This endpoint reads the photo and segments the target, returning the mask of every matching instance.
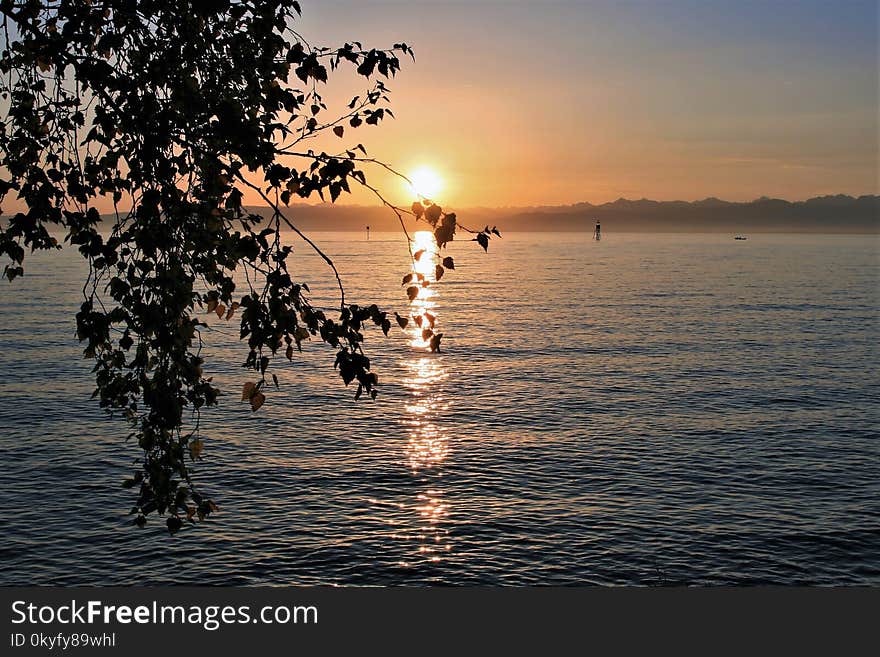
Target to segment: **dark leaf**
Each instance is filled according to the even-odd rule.
[[[250,399],[252,411],[257,411],[264,403],[266,398],[264,394],[260,392],[256,392]]]
[[[433,204],[425,210],[425,217],[428,222],[434,225],[439,221],[442,211],[441,207],[435,204]]]

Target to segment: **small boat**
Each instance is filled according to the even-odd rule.
[[[736,240],[747,240],[747,238],[746,236],[738,235],[733,238]]]

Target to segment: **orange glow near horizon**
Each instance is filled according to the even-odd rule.
[[[799,3],[654,3],[590,2],[504,3],[481,1],[458,3],[367,3],[339,0],[332,2],[305,2],[296,26],[314,45],[338,46],[356,37],[368,47],[382,48],[404,40],[415,49],[415,62],[403,56],[401,72],[386,82],[393,118],[309,140],[307,146],[316,152],[339,153],[362,144],[368,155],[413,179],[413,189],[383,167],[367,160],[362,166],[368,181],[390,202],[408,208],[417,192],[455,210],[602,203],[620,198],[691,201],[714,197],[730,201],[749,201],[765,196],[797,201],[828,194],[880,194],[876,7],[854,7],[838,12],[832,3],[806,11]],[[322,121],[347,113],[350,100],[371,86],[349,66],[340,66],[318,90],[329,109]],[[338,205],[381,206],[376,194],[352,181],[352,193],[339,196]],[[266,206],[255,190],[243,188],[245,205]],[[23,209],[11,192],[4,201],[4,214]],[[308,159],[281,157],[281,164],[302,170]],[[109,195],[93,203],[101,213],[114,210]],[[252,173],[248,181],[265,188],[262,173]],[[292,204],[321,204],[316,194]],[[301,84],[293,73],[287,82],[296,89]]]
[[[711,197],[748,202],[764,195],[796,201],[825,194],[877,194],[876,11],[835,11],[831,6],[812,17],[797,4],[730,8],[721,3],[506,3],[502,12],[496,2],[366,4],[343,0],[331,3],[303,3],[302,31],[329,46],[350,38],[353,32],[373,47],[406,39],[416,52],[390,84],[394,119],[351,132],[353,143],[362,142],[370,154],[408,175],[427,165],[443,189],[417,190],[446,208],[490,208],[610,202],[618,198],[692,201]],[[412,203],[412,192],[392,175],[374,168],[366,172],[371,183],[401,205]],[[362,83],[342,69],[321,94],[343,108]],[[845,26],[852,38],[832,47],[825,38],[830,24]],[[376,205],[368,193],[340,197],[344,204]]]

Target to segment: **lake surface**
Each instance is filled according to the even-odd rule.
[[[236,326],[215,320],[208,340],[206,368],[227,394],[202,419],[206,459],[197,465],[197,480],[221,507],[208,521],[171,537],[155,515],[142,531],[131,524],[132,493],[119,487],[139,451],[125,441],[126,423],[106,417],[89,398],[94,384],[73,333],[84,267],[75,251],[32,257],[26,278],[0,285],[0,464],[0,585],[231,584],[563,584],[567,585],[880,584],[880,376],[878,372],[880,241],[876,236],[756,235],[740,242],[727,235],[611,234],[596,244],[588,234],[507,234],[484,254],[474,242],[449,245],[457,267],[414,306],[437,314],[444,353],[431,355],[395,326],[387,339],[371,328],[365,344],[381,382],[379,399],[356,401],[333,370],[333,349],[313,340],[293,362],[276,366],[281,385],[256,415],[240,399],[246,348],[235,340]],[[399,282],[410,267],[401,235],[315,234],[342,270],[350,302],[374,302],[405,314],[408,303]],[[332,305],[332,282],[319,260],[295,243],[314,296]]]

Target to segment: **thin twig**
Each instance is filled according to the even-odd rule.
[[[286,225],[298,235],[329,265],[335,276],[340,292],[341,301],[340,306],[343,310],[346,306],[344,288],[339,272],[332,260],[308,237],[289,220],[280,209],[277,204],[272,202],[266,195],[261,188],[248,181],[238,171],[234,171],[234,175],[247,186],[256,191],[269,205],[280,218],[284,221]]]

